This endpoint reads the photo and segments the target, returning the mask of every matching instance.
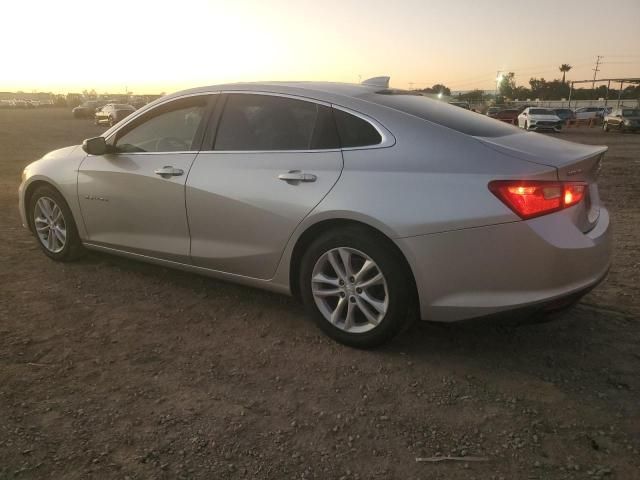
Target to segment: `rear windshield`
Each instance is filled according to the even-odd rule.
[[[483,137],[498,137],[518,133],[518,129],[480,114],[443,102],[420,96],[400,94],[389,94],[371,93],[360,97],[364,100],[392,108],[468,135]]]

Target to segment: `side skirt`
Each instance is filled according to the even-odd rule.
[[[210,269],[159,258],[126,251],[100,245],[84,242],[83,246],[89,250],[97,251],[157,265],[202,275],[226,281],[288,295],[291,295],[290,289],[288,285],[274,283],[270,280],[264,280]]]

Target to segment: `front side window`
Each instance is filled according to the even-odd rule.
[[[197,149],[197,145],[194,145],[196,134],[204,118],[208,99],[207,95],[175,100],[159,106],[125,126],[117,135],[114,145],[116,151],[125,153],[140,152],[162,152],[191,151]]]
[[[215,150],[234,151],[304,150],[339,148],[339,142],[330,108],[313,102],[272,95],[252,94],[229,94],[218,128],[215,143]]]

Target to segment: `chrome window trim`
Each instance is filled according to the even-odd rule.
[[[378,121],[367,115],[344,106],[309,97],[299,95],[261,90],[232,90],[220,90],[191,93],[165,99],[149,108],[130,115],[124,119],[124,123],[111,132],[106,131],[105,141],[109,140],[128,124],[140,116],[172,101],[197,96],[209,95],[230,94],[236,93],[274,96],[309,102],[340,110],[344,112],[355,116],[369,123],[381,135],[381,142],[373,145],[328,149],[267,150],[196,150],[164,152],[129,152],[115,153],[114,155],[124,154],[131,155],[206,153],[244,154],[253,153],[294,153],[333,152],[387,148],[395,145],[396,140],[393,134]]]

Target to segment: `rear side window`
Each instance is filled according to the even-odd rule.
[[[330,108],[312,102],[271,95],[253,94],[229,94],[218,129],[215,142],[215,150],[235,151],[304,150],[339,148],[339,141]]]
[[[334,109],[334,115],[337,128],[341,142],[342,148],[372,146],[381,143],[382,139],[380,133],[368,122],[358,117],[338,109]]]

